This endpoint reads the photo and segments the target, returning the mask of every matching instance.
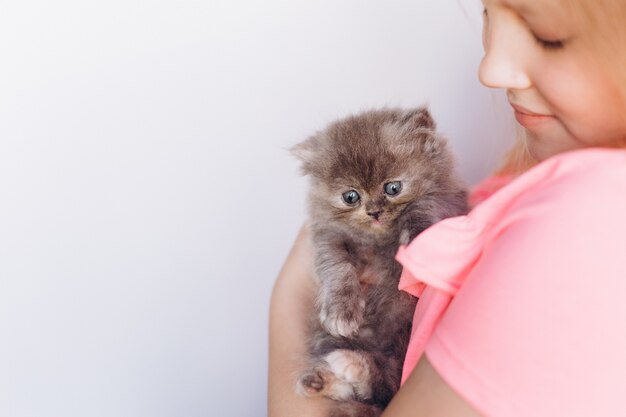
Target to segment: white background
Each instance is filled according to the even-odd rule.
[[[513,124],[502,92],[489,91],[479,85],[476,74],[481,54],[479,0],[287,0],[107,0],[21,0],[2,3],[0,15],[0,416],[148,416],[265,416],[268,302],[273,282],[304,215],[305,180],[299,177],[296,163],[285,150],[338,117],[373,107],[430,105],[435,119],[457,153],[461,175],[471,184],[486,175],[513,137]]]

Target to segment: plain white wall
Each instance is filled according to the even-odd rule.
[[[272,284],[304,215],[305,180],[298,176],[297,164],[285,150],[334,119],[364,109],[383,106],[415,106],[427,102],[457,154],[462,175],[471,184],[487,174],[514,134],[503,94],[480,87],[475,73],[481,56],[479,0],[340,0],[151,0],[62,0],[3,2],[0,27],[0,417],[45,416],[265,416],[268,303]]]

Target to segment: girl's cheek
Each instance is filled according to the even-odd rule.
[[[581,100],[581,96],[586,96],[585,92],[581,89],[575,77],[565,69],[560,70],[557,66],[540,72],[534,81],[534,87],[538,90],[553,112],[558,113],[570,113]]]

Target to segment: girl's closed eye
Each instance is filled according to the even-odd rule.
[[[552,49],[556,50],[561,49],[564,47],[565,40],[549,40],[543,39],[538,36],[534,34],[532,35],[535,39],[543,48],[548,49]]]

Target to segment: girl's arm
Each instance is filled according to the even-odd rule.
[[[478,417],[481,416],[452,390],[431,365],[426,356],[424,354],[402,387],[394,397],[384,413],[382,417]]]
[[[312,399],[303,397],[295,393],[295,382],[299,372],[307,368],[306,335],[306,322],[312,313],[315,290],[315,284],[307,269],[313,257],[309,241],[308,230],[305,225],[301,230],[287,259],[277,279],[272,293],[270,309],[268,411],[269,417],[326,417],[330,400],[324,398]]]

